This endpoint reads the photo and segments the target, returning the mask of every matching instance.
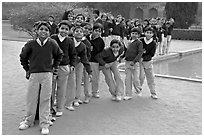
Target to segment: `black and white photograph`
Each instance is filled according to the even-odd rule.
[[[2,53],[2,135],[202,135],[202,1],[196,1],[103,1],[41,1],[9,2],[3,1],[1,5],[2,11]]]

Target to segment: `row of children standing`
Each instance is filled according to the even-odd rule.
[[[33,125],[35,118],[38,98],[39,96],[39,117],[42,134],[49,134],[50,118],[50,112],[53,113],[56,111],[56,116],[62,116],[65,107],[69,110],[75,110],[74,106],[78,106],[82,103],[89,103],[92,96],[93,98],[99,98],[99,73],[101,69],[103,73],[110,92],[114,101],[121,101],[123,96],[124,101],[132,98],[132,82],[137,94],[141,96],[142,86],[146,75],[148,86],[149,86],[152,98],[157,99],[154,80],[152,60],[156,50],[156,44],[153,39],[154,31],[152,27],[147,27],[144,31],[145,38],[138,40],[141,32],[138,28],[132,28],[130,32],[131,40],[129,46],[124,47],[124,27],[121,23],[122,17],[121,15],[117,16],[116,22],[112,17],[112,22],[103,23],[105,22],[99,18],[99,11],[94,9],[94,23],[93,25],[88,22],[85,22],[85,18],[83,14],[76,15],[73,23],[73,13],[69,11],[70,13],[66,15],[67,19],[60,22],[58,26],[57,33],[50,36],[52,30],[50,26],[54,24],[41,21],[36,27],[37,36],[35,40],[28,41],[22,49],[20,56],[20,62],[26,72],[26,76],[29,80],[27,98],[27,113],[23,122],[20,123],[19,129],[26,129]],[[126,73],[125,84],[125,88],[117,67],[117,59],[123,57],[125,58]],[[84,77],[84,89],[85,101],[80,101],[82,74]],[[108,44],[107,39],[110,30],[112,39]],[[54,108],[54,103],[56,99],[56,110]],[[39,88],[41,89],[39,94]]]

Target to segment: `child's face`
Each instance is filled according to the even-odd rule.
[[[131,38],[133,39],[135,39],[139,38],[139,34],[136,32],[131,32]]]
[[[59,29],[59,34],[63,37],[67,36],[69,32],[69,27],[66,25],[61,25]]]
[[[120,16],[118,16],[116,20],[118,21],[116,22],[122,22],[122,17]]]
[[[74,19],[74,15],[72,14],[68,14],[67,17],[69,21],[73,21]]]
[[[85,37],[86,36],[90,34],[91,34],[92,28],[90,25],[87,25],[83,27],[84,31],[83,29],[84,33]]]
[[[120,45],[118,43],[114,43],[111,47],[111,48],[113,52],[114,53],[118,53],[120,49]]]
[[[39,38],[46,39],[48,36],[49,38],[50,32],[47,26],[43,25],[41,26],[40,27],[37,31],[37,33],[39,37]]]
[[[83,16],[77,16],[75,20],[77,24],[78,23],[80,24],[85,21],[84,20]]]
[[[97,14],[93,13],[94,20],[95,19],[99,16]]]
[[[92,33],[95,38],[100,37],[102,32],[100,28],[93,30],[93,33]]]
[[[101,19],[103,20],[101,21],[106,21],[107,20],[107,16],[105,15],[103,15]]]
[[[82,39],[83,35],[84,37],[83,29],[82,28],[78,28],[74,30],[76,31],[73,32],[73,36],[78,39]]]
[[[145,34],[146,39],[148,39],[148,40],[152,38],[154,33],[151,31],[146,31]]]

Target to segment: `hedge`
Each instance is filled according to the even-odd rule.
[[[202,29],[174,29],[172,32],[172,39],[185,40],[197,40],[202,41]]]

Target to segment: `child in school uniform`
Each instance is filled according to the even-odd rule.
[[[100,23],[95,23],[93,27],[92,32],[90,35],[86,36],[86,37],[89,41],[91,44],[91,56],[89,61],[93,72],[92,73],[93,78],[92,83],[92,97],[96,98],[100,98],[99,91],[99,72],[100,74],[99,67],[99,63],[95,60],[95,56],[99,53],[102,52],[105,46],[105,44],[102,38],[101,39],[101,35],[103,27]]]
[[[64,54],[61,62],[59,65],[58,74],[57,72],[56,79],[53,79],[53,90],[51,107],[53,108],[54,104],[55,94],[55,90],[57,86],[56,95],[56,116],[60,116],[63,115],[64,106],[66,99],[67,84],[68,78],[70,71],[74,71],[72,70],[74,69],[77,57],[77,55],[73,40],[67,36],[70,28],[69,22],[65,20],[64,20],[60,22],[58,26],[59,28],[59,34],[55,34],[50,37],[56,41],[62,50]]]
[[[81,94],[81,85],[83,70],[83,66],[84,66],[88,74],[90,81],[92,78],[92,72],[91,67],[88,60],[87,56],[86,45],[82,42],[83,34],[83,28],[81,26],[77,26],[74,28],[73,35],[73,39],[75,46],[77,54],[77,58],[75,70],[74,74],[72,76],[74,77],[69,79],[68,86],[71,90],[75,91],[75,100],[73,101],[73,105],[77,107],[79,106],[79,104],[83,103],[80,98]],[[65,107],[70,110],[71,104],[66,104],[66,106]]]
[[[62,50],[61,50],[56,41],[50,38],[49,37],[51,29],[49,24],[46,22],[42,21],[37,27],[38,38],[34,40],[28,41],[22,49],[22,50],[20,54],[20,60],[21,64],[25,70],[26,72],[26,78],[28,78],[29,79],[27,96],[26,97],[26,105],[27,107],[25,119],[24,121],[20,123],[19,129],[22,130],[26,129],[33,125],[35,117],[37,104],[38,96],[39,93],[40,94],[39,117],[40,122],[39,123],[40,127],[42,128],[41,133],[44,134],[49,134],[49,128],[48,130],[49,124],[50,105],[50,101],[52,90],[52,80],[53,72],[57,73],[59,64],[60,64],[63,54]],[[41,89],[40,93],[39,92],[39,85],[41,85]]]
[[[146,76],[148,86],[149,86],[150,91],[152,99],[156,99],[158,98],[155,90],[155,85],[153,69],[153,63],[152,58],[155,54],[156,50],[156,42],[153,40],[154,30],[152,27],[147,27],[144,31],[145,37],[141,39],[142,43],[143,43],[143,47],[144,51],[142,57],[142,61],[140,63],[140,81],[141,87],[143,84]]]
[[[102,71],[105,77],[105,80],[109,88],[109,90],[112,96],[112,100],[115,101],[121,101],[124,93],[124,84],[121,78],[119,71],[117,67],[117,58],[121,56],[124,50],[120,41],[116,39],[113,39],[110,44],[110,47],[105,49],[100,53],[98,53],[95,57],[95,58],[99,63],[101,67],[102,65]]]
[[[141,59],[143,51],[143,46],[142,42],[137,38],[139,38],[141,33],[140,29],[136,28],[132,28],[131,31],[131,42],[127,47],[127,49],[125,53],[125,66],[126,70],[125,71],[126,75],[125,80],[125,93],[124,100],[127,100],[132,99],[132,85],[133,85],[136,91],[134,91],[138,94],[139,94],[141,90],[141,86],[139,80],[139,76],[140,72],[139,63]]]

